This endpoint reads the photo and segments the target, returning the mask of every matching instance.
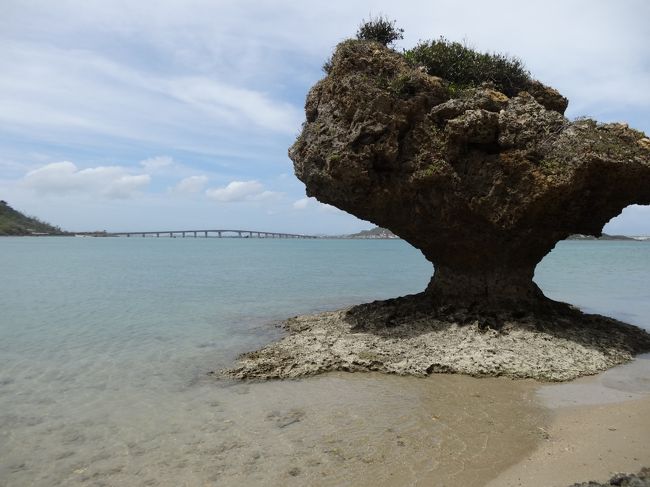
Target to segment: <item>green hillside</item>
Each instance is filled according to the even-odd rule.
[[[15,210],[4,201],[0,201],[0,236],[15,236],[41,234],[56,235],[66,234],[59,228],[43,222],[36,218],[27,216],[20,212]]]

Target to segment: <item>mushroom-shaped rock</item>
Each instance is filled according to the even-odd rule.
[[[422,299],[434,308],[453,306],[479,310],[515,309],[532,310],[548,307],[551,303],[532,281],[535,266],[559,241],[574,233],[600,235],[603,225],[629,204],[650,204],[650,138],[624,124],[599,124],[591,120],[568,121],[563,115],[568,101],[555,90],[533,80],[526,89],[510,97],[487,85],[460,90],[408,63],[402,55],[374,42],[350,40],[337,46],[328,75],[310,90],[306,104],[306,124],[289,152],[297,177],[305,183],[307,194],[394,232],[417,248],[434,264],[435,273]]]

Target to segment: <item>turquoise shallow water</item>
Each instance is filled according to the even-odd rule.
[[[241,408],[266,402],[290,409],[290,403],[268,391],[252,394],[244,386],[215,387],[205,372],[225,366],[239,353],[278,337],[279,331],[268,323],[292,315],[421,291],[426,285],[433,270],[418,251],[399,240],[353,240],[185,239],[2,238],[0,246],[0,485],[195,485],[238,478],[251,452],[241,447],[243,434],[258,435],[263,433],[237,415]],[[650,329],[650,242],[569,242],[562,242],[537,268],[536,281],[549,296]],[[201,466],[232,451],[245,453],[233,453],[208,475]],[[349,392],[363,398],[376,393],[355,386]],[[277,394],[291,395],[290,386],[278,386]],[[312,390],[313,401],[327,402],[331,397],[320,397]],[[345,388],[350,384],[338,383],[326,387]]]
[[[105,356],[124,364],[149,363],[157,357],[185,357],[200,370],[200,355],[207,355],[212,367],[222,357],[229,358],[244,348],[267,338],[260,325],[292,315],[420,290],[426,285],[431,269],[417,251],[398,241],[381,241],[222,239],[169,239],[9,238],[0,240],[0,266],[3,278],[0,287],[2,314],[0,321],[0,352],[5,360],[42,360],[44,364],[67,364],[87,355],[94,362]]]
[[[558,244],[554,250],[537,266],[535,280],[548,297],[577,305],[583,310],[610,316],[650,330],[650,242],[618,241],[566,241]]]

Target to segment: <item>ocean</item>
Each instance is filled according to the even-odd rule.
[[[425,289],[433,269],[420,252],[401,240],[336,240],[201,238],[0,238],[0,486],[109,485],[361,485],[341,470],[343,465],[364,475],[364,468],[378,472],[387,483],[399,465],[410,462],[403,475],[417,482],[416,464],[425,464],[424,446],[440,447],[450,423],[431,424],[419,379],[341,374],[285,383],[241,384],[220,381],[207,373],[228,366],[238,355],[282,336],[276,321],[303,313],[336,309],[347,305],[418,292]],[[587,311],[608,315],[650,330],[650,242],[610,241],[567,241],[559,243],[537,268],[535,280],[549,297],[574,304]],[[441,391],[460,387],[452,382],[437,384]]]

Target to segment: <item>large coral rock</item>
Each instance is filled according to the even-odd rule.
[[[568,101],[555,90],[535,81],[512,98],[487,85],[471,89],[451,90],[448,83],[407,64],[403,56],[374,42],[345,40],[334,53],[330,73],[310,90],[306,104],[306,124],[289,153],[297,176],[306,184],[307,194],[392,231],[419,249],[436,269],[426,293],[432,305],[458,304],[466,308],[495,309],[529,309],[549,304],[532,280],[536,264],[561,240],[574,233],[599,235],[604,224],[631,203],[650,204],[650,140],[642,133],[622,124],[598,124],[591,120],[568,121],[563,115]]]
[[[306,184],[307,194],[390,230],[415,246],[434,264],[435,273],[425,293],[360,305],[344,311],[296,318],[285,323],[286,337],[244,357],[224,375],[242,380],[297,377],[333,370],[370,371],[417,375],[442,372],[565,380],[596,372],[631,359],[636,354],[650,350],[650,335],[641,329],[599,316],[586,314],[546,298],[532,281],[535,266],[558,241],[574,233],[598,235],[604,224],[630,203],[650,204],[650,139],[622,124],[600,125],[590,119],[570,122],[562,115],[568,103],[557,91],[534,81],[512,98],[487,85],[463,91],[406,63],[401,55],[372,42],[346,41],[337,48],[328,76],[313,87],[306,102],[307,119],[299,138],[290,150],[297,176]]]

